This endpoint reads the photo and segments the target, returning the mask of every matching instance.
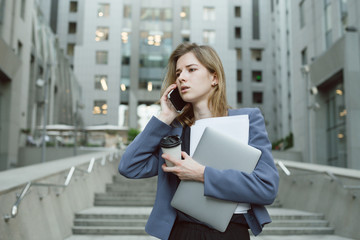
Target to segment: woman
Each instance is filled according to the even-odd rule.
[[[144,178],[158,176],[157,194],[153,209],[145,229],[149,234],[162,239],[250,239],[248,229],[249,227],[255,236],[262,231],[263,226],[271,221],[269,215],[264,206],[272,203],[276,196],[278,188],[279,178],[271,153],[271,145],[268,139],[263,118],[259,109],[244,108],[235,110],[229,109],[226,98],[225,76],[221,61],[216,52],[210,46],[199,46],[195,44],[184,43],[179,45],[170,56],[160,101],[161,111],[159,115],[151,119],[145,128],[128,147],[123,155],[119,165],[119,172],[129,178]],[[261,150],[262,154],[254,171],[250,174],[238,171],[230,170],[221,171],[201,165],[188,155],[190,134],[188,128],[200,119],[234,115],[249,115],[249,145]],[[250,203],[250,208],[247,212],[234,214],[228,227],[224,233],[215,230],[203,223],[171,207],[170,203],[180,180],[188,180],[204,182],[204,195],[242,203]],[[159,144],[162,138],[169,135],[179,135],[182,139],[182,160],[175,159],[161,151]],[[180,91],[181,96],[188,104],[180,114],[176,111],[167,97],[168,93],[177,87]],[[176,166],[168,167],[164,164],[166,159]]]

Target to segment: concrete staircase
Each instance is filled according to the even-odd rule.
[[[101,240],[106,236],[117,236],[117,239],[155,239],[147,236],[144,228],[154,202],[156,190],[156,178],[136,180],[130,180],[120,176],[115,176],[112,183],[107,185],[106,189],[106,193],[97,193],[95,196],[94,207],[89,209],[84,210],[75,214],[73,230],[74,235],[67,240],[84,239],[97,239],[93,236],[102,236]],[[319,239],[320,236],[333,236],[334,230],[325,219],[323,214],[281,208],[281,204],[277,201],[268,208],[270,214],[272,218],[273,222],[265,227],[262,234],[255,239],[271,239],[269,238],[262,238],[262,236],[287,236],[291,235],[298,236],[302,236],[306,239],[311,239],[309,235],[316,235],[315,239]],[[76,236],[83,236],[83,238],[76,238]],[[345,239],[343,238],[330,238],[333,239]]]

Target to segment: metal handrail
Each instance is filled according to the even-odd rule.
[[[297,176],[302,175],[321,174],[325,174],[329,176],[331,180],[331,181],[335,181],[338,185],[345,189],[358,190],[360,190],[360,185],[347,185],[343,184],[343,182],[331,172],[329,171],[322,171],[314,173],[310,173],[292,174],[290,171],[285,165],[282,161],[278,160],[277,159],[276,163],[284,173],[288,176]]]
[[[32,182],[30,181],[26,184],[21,193],[17,198],[11,209],[11,213],[4,216],[3,219],[7,222],[12,218],[16,217],[18,213],[20,204],[32,186],[43,187],[57,187],[66,188],[70,183],[72,178],[75,171],[75,170],[83,172],[90,174],[92,171],[96,160],[93,156],[91,159],[88,167],[86,171],[80,168],[77,168],[74,166],[71,167],[64,183],[64,184],[42,183]],[[112,153],[111,155],[110,153],[109,161],[113,161],[114,154],[118,159],[118,154]],[[108,156],[103,156],[105,157],[102,157],[101,165],[105,165],[107,157]]]

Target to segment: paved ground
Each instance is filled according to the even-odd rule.
[[[292,236],[279,236],[273,235],[275,236],[265,236],[251,237],[251,240],[352,240],[352,239],[331,235],[314,235]],[[97,236],[77,235],[64,239],[67,240],[155,240],[158,239],[153,237],[147,236],[105,236],[101,235]]]

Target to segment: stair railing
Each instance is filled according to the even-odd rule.
[[[336,182],[339,186],[345,189],[352,190],[360,190],[360,185],[347,185],[342,182],[339,178],[335,176],[335,174],[330,171],[319,171],[307,173],[298,173],[294,174],[290,172],[290,171],[286,166],[281,160],[275,160],[276,165],[278,165],[281,170],[288,176],[296,176],[313,175],[324,174],[330,177],[330,181],[332,182]],[[354,200],[356,197],[356,195],[354,194],[352,196]],[[311,183],[313,182],[311,181],[310,181]]]
[[[69,185],[71,181],[75,171],[79,171],[84,173],[91,174],[96,160],[93,156],[90,161],[87,170],[84,170],[80,168],[73,166],[70,169],[68,173],[65,181],[64,184],[45,183],[41,183],[33,182],[29,181],[22,190],[20,194],[18,195],[16,200],[11,209],[11,213],[3,216],[3,219],[7,222],[11,219],[16,217],[19,211],[19,207],[22,201],[32,186],[33,187],[50,187],[65,188]],[[109,156],[109,161],[112,162],[114,158],[118,158],[118,153],[112,153],[101,158],[101,165],[105,165],[106,164],[107,156]],[[58,191],[57,196],[61,195]],[[42,197],[39,198],[42,199]]]

